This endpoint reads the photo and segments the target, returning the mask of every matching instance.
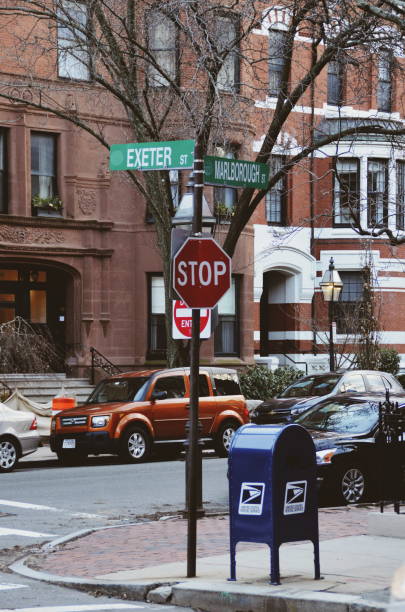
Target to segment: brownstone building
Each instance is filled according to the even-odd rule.
[[[74,35],[89,18],[85,2],[57,0],[65,21],[51,25],[16,15],[13,19],[0,12],[2,39],[0,106],[0,324],[19,316],[52,335],[72,373],[84,373],[90,363],[90,347],[94,347],[120,368],[139,368],[164,362],[166,346],[162,260],[154,219],[140,190],[121,172],[109,171],[108,151],[102,144],[134,141],[133,125],[119,100],[100,87],[101,76],[97,78],[85,34]],[[381,343],[405,353],[405,322],[401,297],[405,288],[404,247],[389,247],[386,233],[371,239],[353,229],[353,220],[369,233],[384,226],[400,237],[404,229],[405,163],[403,139],[365,131],[368,125],[385,127],[388,133],[404,126],[402,60],[400,48],[383,45],[333,55],[313,84],[297,101],[278,134],[269,159],[273,176],[311,142],[324,142],[325,136],[358,126],[359,132],[321,145],[282,174],[259,205],[240,236],[233,257],[233,287],[219,305],[219,323],[212,338],[202,343],[202,361],[241,366],[256,359],[271,366],[296,364],[306,370],[327,369],[327,318],[318,283],[332,256],[344,283],[342,301],[348,304],[361,301],[363,293],[362,268],[371,260],[381,301]],[[278,110],[279,93],[287,79],[291,91],[310,65],[312,44],[308,24],[295,34],[291,66],[286,68],[285,44],[291,29],[291,3],[276,6],[257,1],[254,27],[228,54],[217,77],[216,89],[231,107],[234,97],[243,111],[232,111],[221,134],[220,123],[208,146],[211,153],[254,160],[265,141],[268,127]],[[168,78],[181,87],[191,87],[195,57],[181,47],[182,40],[172,20],[161,13],[158,22],[142,14],[149,51],[156,61],[145,69],[149,93],[169,96]],[[210,206],[227,212],[216,227],[215,237],[223,244],[238,203],[238,192],[225,187],[204,190]],[[235,7],[217,14],[221,44],[234,40],[246,15],[239,16]],[[193,138],[194,134],[177,107],[169,111],[177,117],[165,139]],[[174,208],[179,204],[188,173],[172,170],[169,179]],[[346,334],[356,334],[338,322],[337,341],[349,351]],[[29,24],[36,23],[35,35],[43,44],[35,46]],[[84,118],[99,138],[79,126]],[[24,51],[14,52],[24,38]]]

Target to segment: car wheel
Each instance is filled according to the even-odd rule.
[[[138,463],[144,461],[150,457],[152,444],[149,434],[141,426],[132,426],[127,429],[122,436],[120,442],[120,457],[126,461],[133,463]]]
[[[75,451],[58,451],[57,454],[58,459],[63,465],[72,466],[76,465],[80,465],[86,462],[87,458],[87,453]]]
[[[0,472],[9,472],[13,470],[16,466],[18,462],[19,454],[19,450],[16,442],[11,438],[6,438],[0,439]]]
[[[357,465],[352,465],[350,464],[341,469],[338,482],[339,486],[339,494],[343,502],[348,504],[359,503],[365,500],[369,494],[370,482],[363,468]]]
[[[218,456],[222,457],[226,457],[228,456],[232,438],[236,430],[240,427],[239,423],[232,421],[225,421],[220,427],[216,435],[214,442],[215,446],[215,450]]]

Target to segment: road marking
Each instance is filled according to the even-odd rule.
[[[20,584],[4,583],[0,584],[0,591],[16,589],[21,588],[26,588],[29,586],[27,585]]]
[[[19,536],[36,538],[39,537],[56,537],[56,534],[44,533],[25,530],[14,529],[10,528],[0,528],[0,536],[14,535]]]
[[[25,608],[1,609],[2,612],[85,612],[107,610],[122,610],[145,609],[144,606],[133,604],[104,604],[90,605],[58,606],[53,606],[35,607]]]
[[[19,508],[26,509],[43,511],[56,512],[61,512],[66,513],[66,511],[58,508],[44,505],[34,504],[9,500],[0,499],[0,505],[2,505]],[[85,518],[105,518],[100,515],[96,514],[80,513],[67,513],[74,517]]]

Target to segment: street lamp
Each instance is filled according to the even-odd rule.
[[[193,221],[194,211],[194,196],[193,192],[194,186],[194,176],[191,174],[186,186],[186,192],[182,197],[180,202],[172,219],[172,227],[184,230],[189,235]],[[213,215],[205,198],[202,194],[202,231],[207,230],[207,232],[212,233],[217,221]]]
[[[335,268],[333,257],[331,257],[328,270],[324,274],[320,286],[322,290],[324,299],[328,304],[329,326],[329,351],[330,371],[335,371],[335,366],[334,344],[333,335],[333,325],[334,305],[339,299],[343,284],[338,272]]]

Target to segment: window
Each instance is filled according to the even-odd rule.
[[[397,221],[397,229],[405,230],[405,161],[401,161],[397,163],[397,203],[396,207]]]
[[[334,105],[338,106],[342,105],[343,101],[343,82],[344,74],[342,61],[335,60],[328,63],[328,69],[327,92],[327,103],[330,105]]]
[[[87,26],[87,10],[85,4],[82,4],[67,0],[63,0],[58,11],[58,15],[60,22],[58,25],[58,73],[59,77],[81,80],[89,80],[90,76],[90,58],[85,30]]]
[[[392,85],[393,69],[392,71],[393,60],[391,52],[387,50],[382,50],[378,58],[377,106],[378,111],[391,112],[392,100]]]
[[[7,176],[6,153],[6,131],[0,128],[0,213],[8,213],[7,192]]]
[[[358,374],[354,374],[349,376],[345,377],[339,390],[342,393],[351,391],[360,392],[365,392],[366,390],[364,382],[362,375]]]
[[[218,88],[225,91],[234,91],[238,89],[239,83],[239,64],[238,49],[232,49],[228,54],[224,60],[218,75],[217,82]],[[238,23],[236,17],[224,16],[217,16],[217,33],[218,49],[220,53],[227,48],[232,47],[233,41],[238,37]]]
[[[151,276],[149,289],[150,293],[149,331],[149,349],[151,353],[161,352],[163,353],[166,349],[165,306],[164,281],[162,276]]]
[[[241,391],[237,374],[229,373],[214,373],[214,377],[215,395],[219,396],[234,395],[241,395]]]
[[[238,317],[237,307],[238,305],[238,298],[237,283],[233,277],[231,287],[221,299],[218,304],[218,324],[215,331],[214,343],[215,347],[215,355],[239,355],[239,340]]]
[[[56,136],[42,133],[31,133],[31,196],[33,197],[37,195],[41,198],[50,198],[57,195],[56,176]]]
[[[169,83],[168,79],[163,76],[161,71],[174,81],[177,77],[177,54],[176,50],[177,44],[177,34],[175,24],[166,16],[158,10],[150,10],[147,16],[147,25],[148,47],[150,53],[160,70],[148,62],[147,69],[147,73],[149,85],[153,87],[158,87],[167,86]]]
[[[356,332],[358,324],[358,307],[363,298],[364,275],[362,271],[350,272],[339,272],[343,285],[340,297],[339,302],[333,305],[335,317],[337,325],[337,332],[344,334]]]
[[[278,96],[282,83],[282,77],[286,61],[286,54],[287,50],[286,45],[286,32],[272,29],[269,32],[269,94],[273,96]]]
[[[366,375],[368,387],[369,387],[369,391],[374,392],[385,392],[387,388],[389,389],[391,385],[388,385],[388,381],[380,375],[371,374]]]
[[[180,198],[179,170],[169,170],[169,176],[171,192],[174,207],[177,208],[179,204]]]
[[[185,395],[185,387],[184,380],[183,376],[165,376],[159,378],[156,382],[152,393],[152,397],[158,393],[165,392],[167,397],[162,397],[162,399],[172,399],[183,398]]]
[[[214,187],[214,204],[217,216],[226,216],[227,211],[232,211],[236,204],[237,198],[237,189],[229,187]],[[235,153],[230,150],[226,151],[223,147],[216,147],[215,151],[215,155],[231,159],[235,159],[236,157]]]
[[[359,215],[359,164],[358,160],[348,159],[338,159],[335,164],[334,187],[334,223],[338,225],[350,225],[353,220],[353,216]]]
[[[282,176],[277,182],[268,192],[265,197],[266,217],[268,223],[280,225],[285,223],[285,213],[284,215],[286,188],[286,177]],[[285,159],[281,156],[272,155],[269,162],[270,168],[270,177],[280,171],[283,166]]]
[[[387,160],[368,160],[367,175],[367,190],[368,206],[369,226],[373,226],[386,224],[388,219],[388,164]]]
[[[207,397],[211,396],[209,387],[208,382],[207,374],[199,374],[199,397]]]

